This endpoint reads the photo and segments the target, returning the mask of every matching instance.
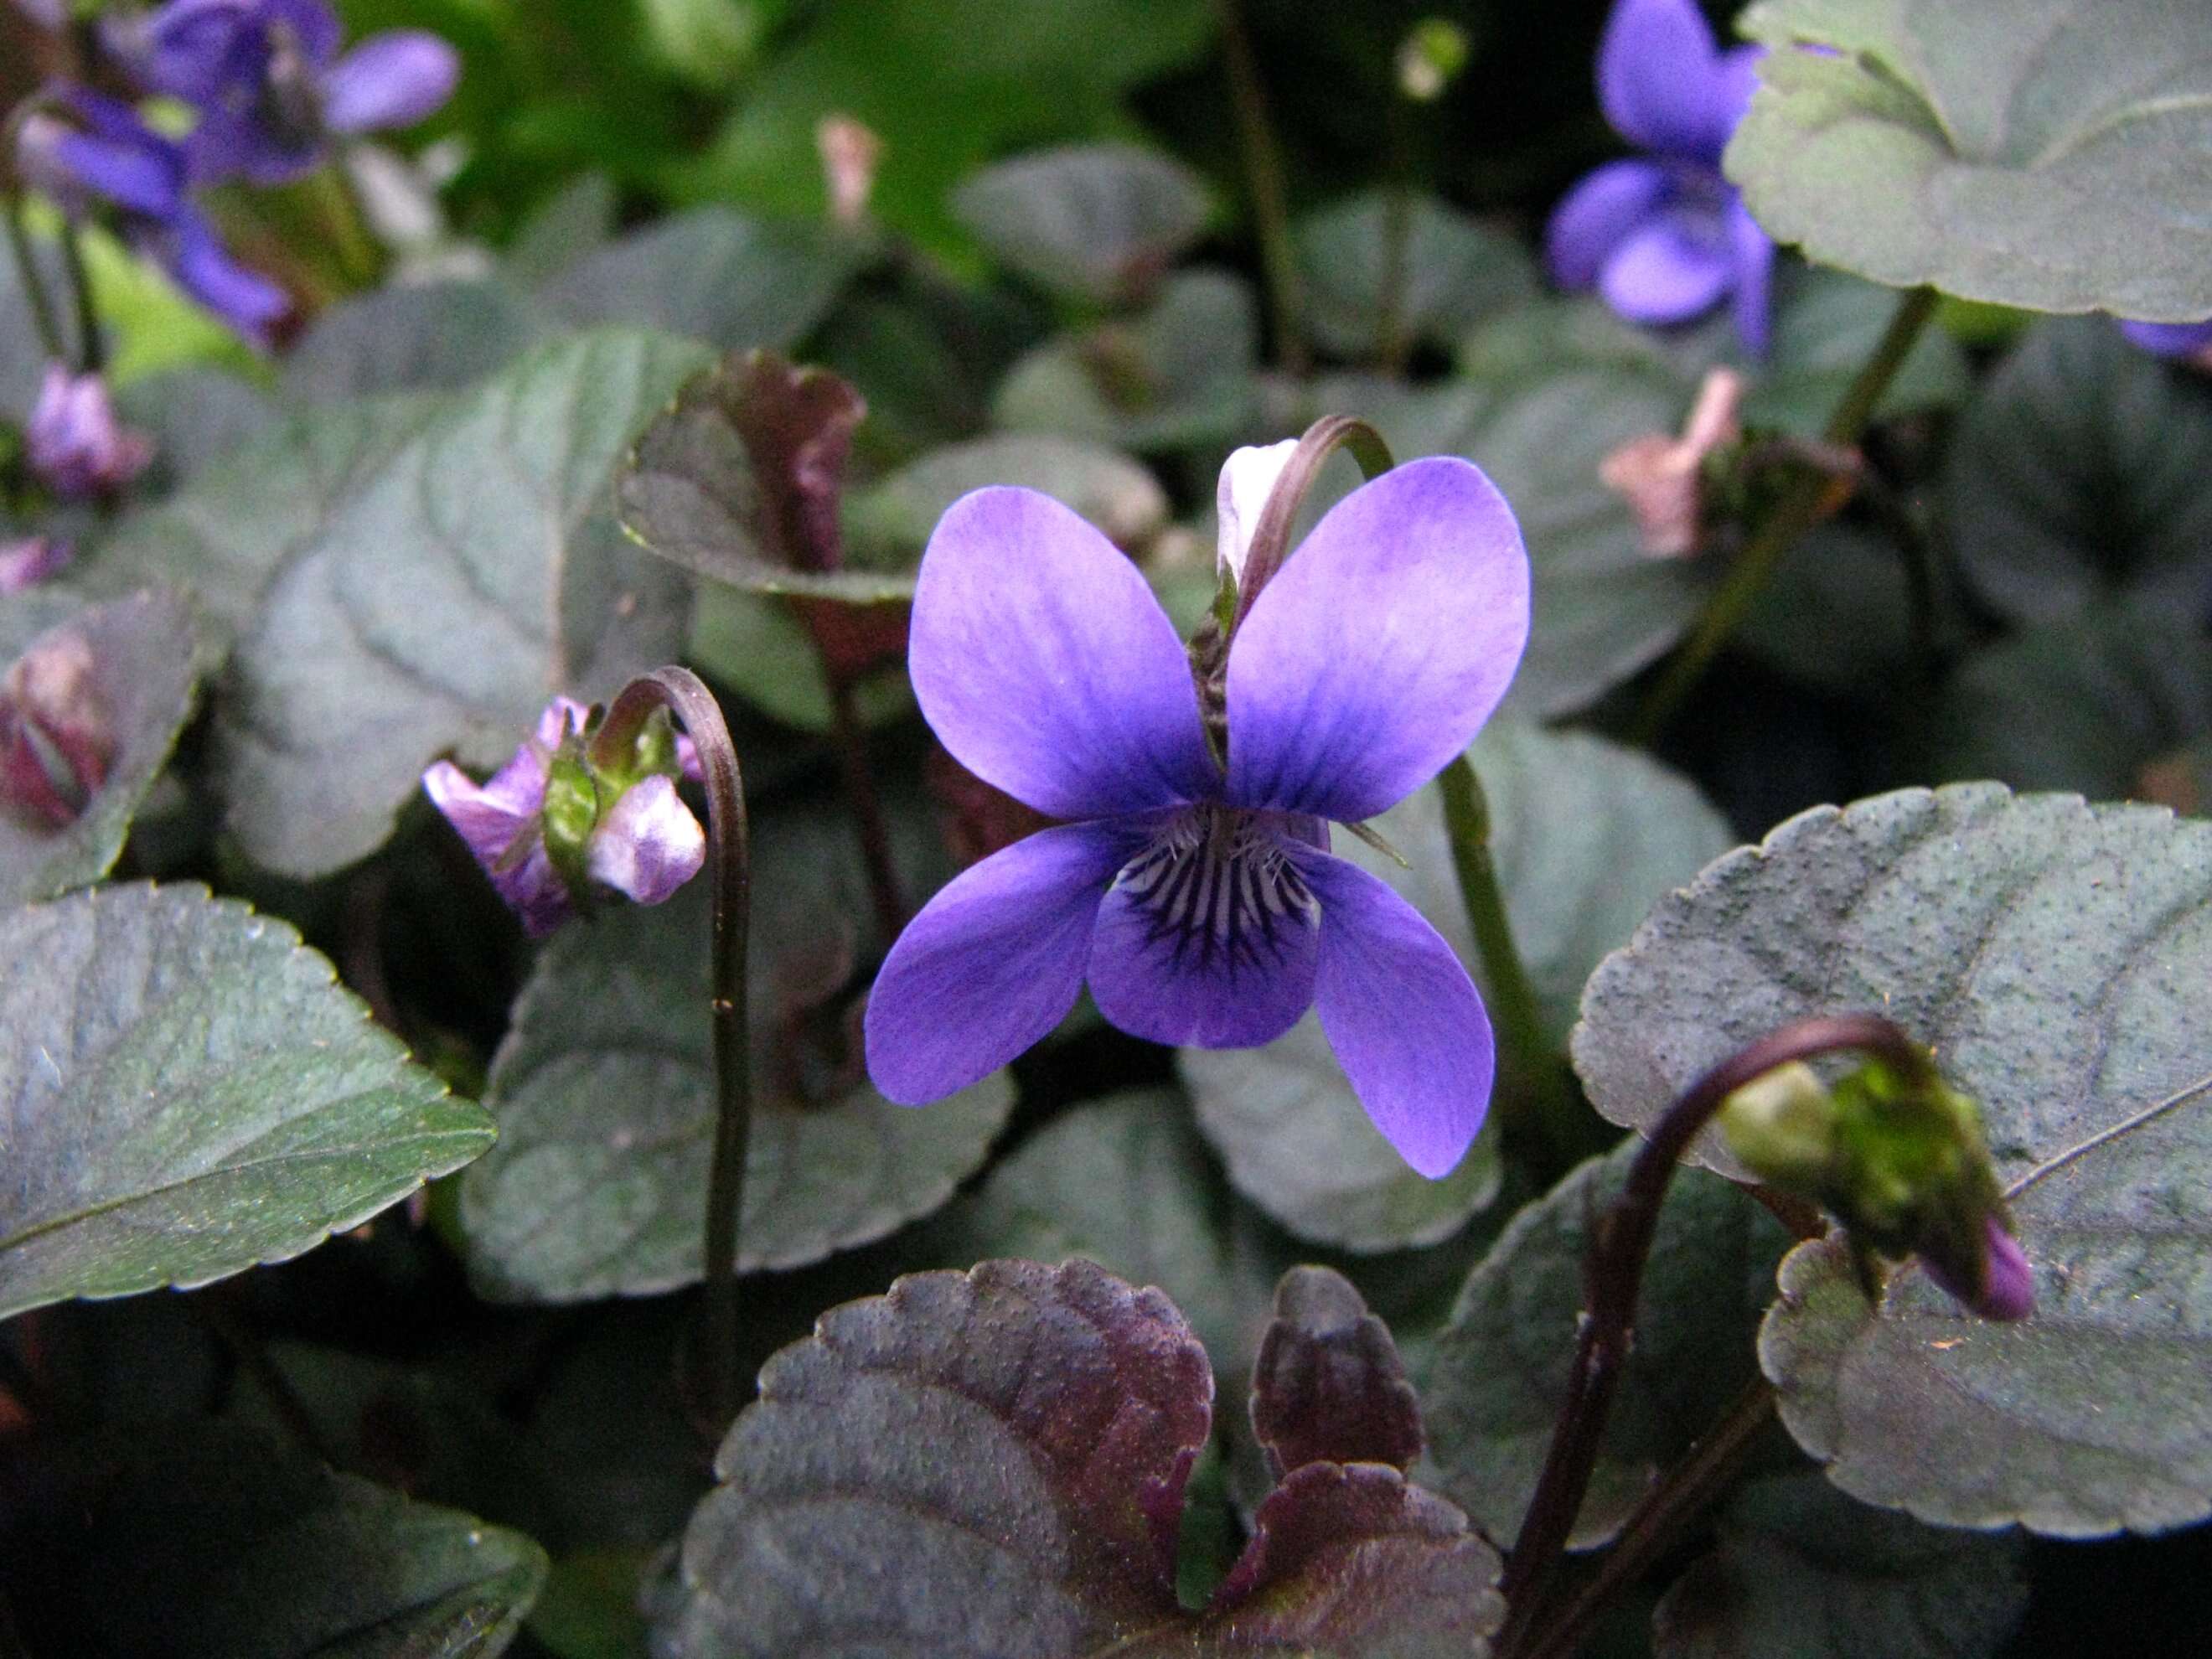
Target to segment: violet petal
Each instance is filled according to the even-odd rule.
[[[459,55],[449,43],[428,31],[400,28],[368,36],[336,62],[324,77],[322,116],[325,127],[333,132],[353,133],[411,125],[435,112],[449,99],[459,78]]]
[[[1417,1172],[1439,1179],[1458,1164],[1482,1123],[1490,1100],[1495,1066],[1492,1032],[1480,999],[1457,957],[1420,915],[1378,878],[1334,856],[1308,855],[1301,864],[1323,911],[1316,1000],[1322,1026],[1363,1106],[1376,1127]]]
[[[1984,1291],[1975,1310],[1986,1319],[2013,1322],[2030,1316],[2034,1306],[2034,1279],[2033,1267],[2019,1243],[1994,1216],[1986,1220],[1989,1248]]]
[[[1608,120],[1621,136],[1642,148],[1668,155],[1710,161],[1717,160],[1730,126],[1723,103],[1733,89],[1723,84],[1714,35],[1694,0],[1617,0],[1601,40],[1597,67],[1600,103]]]
[[[974,866],[939,892],[906,927],[882,966],[868,1000],[864,1024],[868,1070],[877,1089],[898,1104],[920,1105],[954,1092],[1000,1067],[1048,1033],[1073,1006],[1079,994],[1099,901],[1135,843],[1127,829],[1113,824],[1085,823],[1047,828]]]
[[[594,881],[621,892],[636,902],[649,905],[662,902],[701,871],[706,858],[706,841],[703,830],[667,776],[654,775],[628,788],[592,831],[586,844],[586,872]]]
[[[1529,564],[1516,520],[1503,496],[1475,465],[1451,457],[1413,460],[1366,484],[1332,508],[1256,599],[1231,645],[1227,670],[1230,800],[1355,823],[1382,811],[1419,787],[1466,747],[1504,695],[1524,649],[1529,624]]]
[[[1603,164],[1578,181],[1554,209],[1546,230],[1546,258],[1552,279],[1565,289],[1581,290],[1594,286],[1610,252],[1669,195],[1671,185],[1664,167],[1642,158],[1627,158]]]
[[[1607,259],[1600,277],[1600,290],[1607,306],[1622,318],[1646,325],[1668,325],[1688,320],[1708,310],[1726,294],[1735,274],[1732,254],[1723,229],[1694,210],[1675,210],[1647,221],[1627,236]]]
[[[2123,319],[2118,325],[2125,337],[2140,349],[2162,357],[2176,358],[2192,356],[2212,343],[2212,319],[2194,324],[2163,324]]]
[[[1081,819],[1152,810],[1208,796],[1218,789],[1218,772],[1207,752],[1184,647],[1139,571],[1098,531],[1057,501],[1031,489],[1000,486],[975,491],[952,504],[933,532],[919,572],[908,656],[916,699],[941,742],[969,771],[1048,816]]]
[[[1727,226],[1734,261],[1732,281],[1732,311],[1738,334],[1747,352],[1763,357],[1770,338],[1771,276],[1775,255],[1775,245],[1756,222],[1739,196],[1732,196],[1727,212]]]
[[[233,260],[210,225],[194,210],[185,209],[173,220],[160,246],[165,265],[185,292],[252,339],[265,343],[269,326],[290,310],[290,299],[284,290],[267,278]]]

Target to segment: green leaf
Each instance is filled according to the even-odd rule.
[[[995,393],[992,410],[999,424],[1018,431],[1054,434],[1140,451],[1179,449],[1230,441],[1244,434],[1256,415],[1257,318],[1251,291],[1242,280],[1217,271],[1191,270],[1170,277],[1153,306],[1132,319],[1115,321],[1039,346],[1015,364]]]
[[[102,733],[109,756],[104,779],[75,820],[58,829],[0,808],[0,911],[26,902],[47,898],[106,875],[120,854],[132,819],[162,769],[192,704],[195,683],[191,618],[185,603],[171,591],[152,590],[131,599],[91,606],[29,637],[19,623],[45,621],[50,607],[0,603],[0,662],[15,662],[31,653],[82,653],[88,666],[88,715]]]
[[[952,210],[987,252],[1017,271],[1054,292],[1102,305],[1126,302],[1146,295],[1204,229],[1210,205],[1204,182],[1188,167],[1167,155],[1124,143],[1097,143],[1034,152],[982,169],[965,180],[953,194]]]
[[[775,720],[810,732],[828,734],[835,722],[817,646],[786,599],[706,581],[696,595],[687,661]],[[903,673],[868,675],[854,688],[854,702],[864,726],[888,725],[914,712],[912,687]]]
[[[501,261],[501,272],[509,281],[532,288],[550,279],[583,254],[605,245],[615,234],[619,204],[616,186],[606,173],[590,172],[577,175],[536,207],[519,228]]]
[[[664,907],[615,908],[562,933],[543,952],[494,1064],[486,1097],[501,1127],[501,1146],[463,1182],[461,1216],[475,1282],[498,1299],[556,1301],[663,1291],[696,1281],[702,1272],[701,1225],[715,1111],[708,1006],[707,884],[696,881]],[[756,822],[750,996],[753,1021],[755,1101],[741,1231],[741,1264],[748,1268],[797,1267],[878,1237],[939,1206],[983,1158],[1013,1104],[1012,1081],[1003,1072],[923,1110],[891,1105],[865,1082],[854,1035],[832,994],[852,976],[859,882],[845,825],[809,818]]]
[[[1785,266],[1768,351],[1764,361],[1749,365],[1750,382],[1741,413],[1746,422],[1817,434],[1884,334],[1898,301],[1894,291],[1834,270],[1814,268],[1790,272]],[[1881,418],[1963,403],[1972,386],[1964,351],[1947,330],[1923,329],[1881,398],[1875,413]]]
[[[1911,706],[1916,720],[1927,696],[1929,665],[1915,647],[1912,589],[1907,575],[1906,556],[1884,536],[1850,524],[1831,520],[1816,526],[1784,553],[1729,644],[1795,681],[1863,704]],[[1948,776],[1990,775],[1985,772],[1966,772]]]
[[[682,1591],[657,1638],[674,1651],[781,1658],[801,1653],[914,1652],[959,1659],[1020,1654],[1054,1659],[1199,1659],[1291,1651],[1319,1659],[1483,1659],[1503,1614],[1496,1557],[1455,1510],[1382,1464],[1307,1463],[1261,1504],[1245,1552],[1203,1614],[1184,1613],[1175,1599],[1176,1540],[1192,1466],[1208,1437],[1212,1377],[1206,1357],[1173,1304],[1157,1291],[1137,1291],[1091,1264],[988,1261],[965,1275],[939,1272],[902,1278],[885,1296],[836,1308],[762,1370],[760,1398],[740,1416],[716,1458],[721,1484],[696,1510],[684,1542]]]
[[[1619,1190],[1639,1143],[1632,1138],[1612,1153],[1583,1164],[1543,1199],[1519,1212],[1470,1278],[1431,1354],[1424,1402],[1431,1437],[1431,1480],[1497,1540],[1509,1540],[1518,1531],[1567,1390],[1591,1227]],[[1678,1174],[1662,1207],[1642,1291],[1636,1337],[1573,1537],[1583,1547],[1611,1539],[1656,1477],[1713,1425],[1734,1396],[1755,1378],[1754,1338],[1789,1236],[1759,1204],[1728,1183],[1697,1171]]]
[[[1493,819],[1492,848],[1516,941],[1550,1031],[1563,1043],[1583,981],[1604,953],[1628,936],[1653,899],[1685,880],[1732,839],[1723,823],[1689,784],[1638,753],[1582,733],[1553,733],[1503,719],[1492,723],[1469,752],[1484,783]],[[1430,1243],[1447,1236],[1496,1196],[1500,1173],[1494,1137],[1484,1136],[1459,1170],[1438,1183],[1414,1175],[1369,1123],[1313,1018],[1260,1049],[1180,1051],[1178,1062],[1194,1093],[1201,1125],[1224,1154],[1234,1184],[1280,1224],[1306,1238],[1364,1253]],[[1363,844],[1341,836],[1336,852],[1391,884],[1435,926],[1480,981],[1483,978],[1457,884],[1440,799],[1431,786],[1380,817],[1375,828],[1412,863],[1409,871]]]
[[[546,321],[524,297],[499,281],[471,279],[386,288],[352,297],[322,313],[285,358],[283,387],[292,398],[311,404],[403,391],[450,391],[472,385],[510,362],[544,333]]]
[[[278,405],[255,383],[227,370],[207,367],[190,367],[154,374],[118,387],[114,401],[125,426],[142,432],[154,445],[154,465],[133,487],[143,495],[150,489],[173,489],[267,430],[279,417]]]
[[[1419,1404],[1387,1326],[1371,1313],[1352,1283],[1327,1267],[1301,1266],[1286,1272],[1277,1288],[1272,1315],[1254,1366],[1250,1407],[1253,1431],[1277,1480],[1312,1462],[1376,1462],[1408,1472],[1423,1450],[1424,1433]]]
[[[2130,592],[2192,617],[2201,612],[2212,563],[2212,388],[2136,349],[2105,319],[2045,320],[2023,337],[1966,411],[1951,452],[1942,501],[1960,573],[1978,597],[2008,619],[2027,623],[2071,617],[2100,595]]]
[[[40,1472],[52,1498],[23,1516],[0,1550],[0,1577],[27,1642],[40,1651],[163,1655],[165,1659],[490,1659],[507,1649],[547,1577],[546,1555],[528,1537],[328,1471],[246,1431],[202,1424],[169,1426],[160,1434],[78,1443],[53,1456]]]
[[[679,334],[723,348],[789,347],[825,316],[856,267],[858,250],[808,223],[754,218],[725,207],[702,207],[657,223],[585,254],[542,286],[538,296],[562,318],[576,324],[623,324]]]
[[[285,561],[237,647],[218,714],[218,757],[228,791],[228,825],[250,859],[279,873],[312,878],[345,866],[380,846],[425,764],[444,750],[485,768],[506,761],[552,691],[599,697],[675,653],[683,638],[689,599],[684,578],[624,540],[611,510],[613,471],[636,432],[704,358],[702,349],[659,336],[613,330],[565,338],[538,349],[474,392],[443,401],[408,440],[361,474]]]
[[[194,886],[100,888],[0,915],[0,959],[40,965],[0,982],[0,1139],[8,1148],[10,1182],[0,1193],[0,1317],[71,1296],[119,1296],[168,1285],[190,1287],[305,1251],[478,1156],[493,1139],[489,1120],[415,1066],[289,927]]]
[[[2199,161],[2212,143],[2212,14],[2165,0],[2017,0],[2007,6],[1959,6],[1946,0],[1762,0],[1740,19],[1743,33],[1771,48],[1759,67],[1761,86],[1728,149],[1724,166],[1762,226],[1779,242],[1801,244],[1810,258],[1897,287],[1927,283],[1965,297],[2048,312],[2105,311],[2158,321],[2194,321],[2212,313],[2212,227],[2203,220]]]
[[[1655,1653],[1662,1659],[1996,1659],[2028,1602],[2025,1541],[2015,1534],[1990,1534],[1936,1528],[1851,1501],[1813,1474],[1795,1474],[1755,1482],[1736,1495],[1718,1520],[1718,1547],[1692,1565],[1663,1595],[1654,1614]]]
[[[1128,456],[1103,445],[1039,434],[994,434],[933,451],[857,495],[849,501],[846,526],[857,556],[871,565],[915,564],[943,513],[963,495],[988,485],[1011,484],[1039,490],[1065,502],[1122,549],[1141,549],[1153,540],[1168,524],[1170,502],[1151,471]]]
[[[1406,203],[1406,237],[1398,284],[1398,325],[1404,339],[1448,346],[1489,315],[1528,301],[1540,290],[1535,266],[1519,239],[1469,217],[1429,196],[1420,196]],[[1386,243],[1391,208],[1388,191],[1370,191],[1302,217],[1293,228],[1294,249],[1307,291],[1309,327],[1322,347],[1340,356],[1358,358],[1375,352],[1389,262]]]
[[[2164,809],[2089,805],[2066,795],[2021,796],[1984,784],[1901,793],[1800,815],[1671,896],[1591,979],[1574,1054],[1595,1104],[1613,1121],[1647,1126],[1704,1069],[1788,1019],[1878,1009],[1933,1048],[1950,1082],[1981,1102],[1990,1146],[2036,1279],[2038,1312],[2015,1327],[1973,1321],[1911,1266],[1893,1275],[1879,1309],[1868,1307],[1837,1247],[1803,1246],[1784,1264],[1782,1299],[1762,1334],[1762,1358],[1792,1432],[1853,1496],[1948,1525],[2005,1525],[2066,1536],[2177,1526],[2212,1514],[2212,1374],[2193,1299],[2212,1253],[2212,1211],[2203,1203],[2209,1117],[2197,1094],[2212,1065],[2199,991],[2212,964],[2212,823],[2175,820]],[[1692,1149],[1697,1162],[1738,1173],[1710,1137]]]

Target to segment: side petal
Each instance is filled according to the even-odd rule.
[[[1140,573],[1102,533],[1059,501],[1032,489],[999,486],[970,492],[948,508],[933,532],[920,569],[909,640],[909,665],[918,702],[941,742],[971,772],[1047,816],[1085,819],[1152,810],[1218,793],[1219,775],[1206,748],[1185,649]]]
[[[1600,278],[1599,289],[1608,307],[1620,317],[1643,325],[1664,325],[1688,320],[1711,308],[1729,290],[1735,266],[1724,234],[1711,234],[1701,215],[1674,211],[1648,222],[1626,238],[1608,258]]]
[[[1523,652],[1529,627],[1529,562],[1514,515],[1503,496],[1475,465],[1454,457],[1413,460],[1363,486],[1332,508],[1261,594],[1233,639],[1228,661],[1229,799],[1236,804],[1356,822],[1382,811],[1419,787],[1468,744],[1501,699]]]
[[[1322,906],[1321,951],[1315,999],[1322,1028],[1361,1103],[1379,1131],[1418,1173],[1435,1180],[1457,1165],[1481,1126],[1490,1100],[1496,1062],[1491,1026],[1480,997],[1457,957],[1422,916],[1386,884],[1353,865],[1332,856],[1305,860],[1306,876]]]
[[[592,879],[646,906],[663,902],[699,872],[705,861],[706,844],[703,830],[667,776],[654,775],[628,788],[587,840],[586,868]]]
[[[939,892],[902,932],[879,971],[866,1009],[865,1037],[869,1075],[883,1095],[901,1104],[920,1105],[952,1093],[1003,1066],[1048,1033],[1073,1005],[1080,988],[1099,900],[1135,842],[1115,826],[1086,823],[1048,828],[974,866]]]
[[[1592,288],[1611,252],[1663,202],[1671,190],[1667,173],[1659,165],[1638,157],[1605,163],[1579,180],[1555,208],[1546,228],[1547,264],[1554,283],[1573,292]]]
[[[185,291],[255,342],[265,343],[269,327],[290,309],[290,296],[274,283],[234,261],[197,210],[187,208],[176,215],[162,239],[165,265]]]
[[[1771,333],[1771,276],[1776,251],[1773,244],[1738,196],[1732,196],[1728,212],[1728,227],[1734,265],[1732,278],[1732,308],[1738,335],[1747,350],[1756,357],[1765,356]]]
[[[324,124],[331,131],[350,133],[408,126],[431,115],[450,98],[459,77],[459,55],[449,43],[428,31],[400,29],[370,35],[333,64],[322,81]]]
[[[1166,858],[1158,844],[1124,871],[1101,905],[1090,954],[1089,981],[1098,1009],[1113,1025],[1134,1036],[1169,1045],[1218,1048],[1261,1046],[1287,1031],[1312,1004],[1318,953],[1317,911],[1296,869],[1279,847],[1255,848],[1243,857],[1212,858],[1201,842],[1180,860]]]
[[[2212,320],[2198,323],[2166,324],[2122,319],[2118,325],[2123,335],[2137,348],[2161,357],[2175,358],[2190,356],[2212,344]]]
[[[1597,76],[1601,107],[1619,134],[1642,148],[1666,155],[1710,160],[1718,154],[1712,145],[1716,112],[1723,92],[1717,44],[1696,0],[1617,0],[1600,42]]]

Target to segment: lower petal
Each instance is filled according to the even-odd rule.
[[[1164,1044],[1214,1048],[1259,1046],[1288,1031],[1312,1003],[1319,936],[1311,896],[1273,830],[1259,830],[1242,846],[1215,857],[1202,834],[1180,852],[1157,843],[1124,870],[1100,907],[1091,950],[1089,975],[1094,1000],[1109,1022],[1133,1035]]]
[[[1723,234],[1703,220],[1673,212],[1649,222],[1622,241],[1607,259],[1599,278],[1599,289],[1607,306],[1620,316],[1643,325],[1668,325],[1688,320],[1711,308],[1729,289],[1734,264]]]
[[[1322,1026],[1363,1106],[1377,1128],[1416,1171],[1435,1180],[1450,1172],[1470,1146],[1486,1115],[1493,1081],[1495,1054],[1490,1024],[1479,995],[1456,955],[1422,916],[1385,884],[1356,866],[1333,857],[1309,857],[1302,862],[1322,914],[1316,1000]]]
[[[1771,275],[1776,250],[1771,241],[1738,197],[1731,200],[1728,212],[1728,226],[1735,268],[1732,280],[1734,315],[1738,334],[1747,351],[1756,356],[1764,356],[1770,337]]]
[[[941,1098],[997,1070],[1049,1032],[1073,1006],[1079,991],[1099,902],[1113,876],[1138,843],[1114,823],[1091,823],[1044,829],[973,866],[938,893],[902,933],[878,974],[867,1004],[864,1029],[868,1069],[876,1088],[895,1103],[915,1105]]]
[[[453,46],[428,31],[401,29],[369,35],[331,67],[322,83],[324,125],[333,132],[353,133],[410,125],[434,112],[447,100],[458,82],[460,62]]]
[[[1652,161],[1632,158],[1605,163],[1579,180],[1555,208],[1546,228],[1547,263],[1553,282],[1573,292],[1594,287],[1611,252],[1656,208],[1671,189],[1665,170]]]

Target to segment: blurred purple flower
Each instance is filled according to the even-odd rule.
[[[971,772],[1043,814],[1061,819],[962,873],[908,926],[884,964],[866,1012],[870,1075],[890,1099],[914,1105],[942,1097],[1004,1065],[1058,1024],[1087,979],[1099,1010],[1117,1027],[1154,1042],[1215,1048],[1265,1044],[1313,1007],[1370,1118],[1417,1171],[1440,1177],[1460,1160],[1486,1112],[1495,1060],[1486,1015],[1459,959],[1416,911],[1373,876],[1329,854],[1327,821],[1372,817],[1424,783],[1464,749],[1503,696],[1527,641],[1528,562],[1509,505],[1474,465],[1441,457],[1413,462],[1367,484],[1331,510],[1255,599],[1227,653],[1225,767],[1210,748],[1185,650],[1140,573],[1101,532],[1048,495],[997,487],[963,496],[939,521],[920,568],[909,657],[918,701],[941,742]]]
[[[137,477],[152,459],[152,445],[143,435],[124,428],[118,420],[106,380],[97,374],[77,375],[61,364],[49,364],[25,433],[27,454],[32,471],[55,494],[69,500],[86,499],[114,491]]]
[[[2139,349],[2166,359],[2197,358],[2212,349],[2212,318],[2204,321],[2192,324],[2161,324],[2123,319],[2119,324],[2122,333]]]
[[[0,542],[0,596],[21,592],[52,577],[70,563],[74,555],[74,546],[67,541],[43,536],[36,536]]]
[[[2027,1318],[2033,1310],[2034,1292],[2033,1267],[2021,1246],[1998,1218],[1990,1215],[1984,1222],[1987,1246],[1979,1291],[1923,1254],[1921,1262],[1936,1285],[1977,1316],[1992,1321],[2015,1322]]]
[[[341,56],[341,24],[325,0],[171,0],[169,3],[109,31],[117,54],[148,88],[192,103],[202,117],[186,143],[195,180],[240,177],[258,184],[279,184],[300,177],[319,165],[328,137],[409,125],[434,112],[451,95],[459,78],[459,55],[445,40],[422,30],[395,30],[372,35]]]
[[[590,710],[571,699],[557,696],[543,710],[531,738],[486,782],[478,786],[451,762],[439,761],[422,774],[423,789],[465,842],[501,897],[517,912],[528,935],[542,938],[575,912],[575,899],[546,844],[543,817],[556,754],[570,738],[582,736]],[[653,774],[631,783],[592,825],[584,842],[584,867],[590,879],[645,905],[663,902],[703,866],[704,834],[666,775]],[[696,759],[679,740],[679,763],[693,774]]]
[[[60,30],[68,22],[68,9],[64,0],[15,0],[16,7],[34,22],[49,30]]]
[[[1751,352],[1763,352],[1768,336],[1769,292],[1774,247],[1721,173],[1720,156],[1750,99],[1760,47],[1744,46],[1722,52],[1694,0],[1617,0],[1601,42],[1597,76],[1601,106],[1615,131],[1649,155],[1607,162],[1580,181],[1554,210],[1547,234],[1548,266],[1555,282],[1571,291],[1595,288],[1615,314],[1641,325],[1670,325],[1694,319],[1729,296],[1739,335]]]
[[[52,94],[48,106],[24,121],[18,140],[18,161],[24,178],[72,213],[82,215],[95,198],[115,210],[122,234],[140,252],[162,266],[184,291],[257,342],[266,343],[269,328],[291,308],[283,289],[231,259],[212,227],[188,198],[189,167],[184,147],[148,128],[128,105],[89,89],[71,87]]]

